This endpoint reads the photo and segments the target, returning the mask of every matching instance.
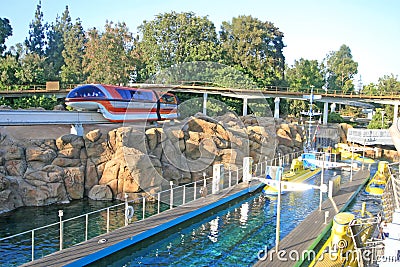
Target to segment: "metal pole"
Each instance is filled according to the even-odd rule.
[[[197,182],[195,182],[194,185],[194,200],[196,200],[197,186]]]
[[[62,219],[63,215],[63,210],[59,210],[58,213],[60,225],[60,230],[59,228],[60,235],[60,239],[59,250],[62,250],[63,248],[63,223]]]
[[[160,192],[158,192],[158,199],[157,210],[159,214],[160,212]]]
[[[323,155],[323,162],[321,172],[321,179],[320,186],[322,186],[324,182],[324,172],[325,156],[325,152]],[[323,210],[322,209],[322,195],[323,193],[321,189],[320,191],[319,207],[319,211]]]
[[[230,166],[228,167],[229,175],[229,187],[231,187],[231,181],[232,177],[231,170]]]
[[[183,203],[181,204],[185,204],[186,200],[185,197],[186,191],[186,187],[184,184],[183,189],[183,202],[182,200]]]
[[[173,205],[173,181],[170,181],[170,209],[172,209]]]
[[[34,230],[32,230],[32,238],[31,236],[32,240],[31,255],[31,260],[34,261],[34,255],[35,247],[35,243],[34,239],[35,237]]]
[[[86,227],[85,225],[85,241],[89,240],[88,239],[88,214],[85,215],[85,221],[86,219],[85,223]]]
[[[142,218],[145,219],[145,210],[146,200],[144,196],[143,198],[143,200],[142,205],[143,203],[142,208],[142,216],[143,214]]]
[[[281,202],[281,177],[282,173],[279,167],[278,168],[279,173],[278,177],[279,177],[278,184],[278,188],[277,207],[277,211],[276,228],[276,251],[279,251],[280,233],[280,220]]]
[[[364,141],[363,153],[362,168],[362,170],[364,170],[364,166],[365,158],[364,159],[365,155],[365,145],[366,147],[365,143],[365,139],[366,139],[364,135],[364,138],[363,143]]]
[[[354,142],[353,140],[351,148],[352,152],[351,157],[351,165],[350,178],[350,182],[352,182],[353,176],[353,171],[354,155]]]
[[[108,206],[107,211],[107,233],[109,233],[110,225],[110,209]]]
[[[128,203],[127,198],[128,200],[128,195],[126,192],[124,196],[125,198],[125,207],[124,211],[125,225],[126,227],[128,224],[128,219],[126,215],[127,213],[128,207]]]

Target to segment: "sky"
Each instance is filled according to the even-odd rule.
[[[157,14],[174,11],[179,12],[193,12],[199,16],[207,16],[215,25],[218,32],[223,21],[231,21],[233,17],[244,15],[250,15],[262,21],[272,22],[284,35],[283,41],[286,46],[283,51],[286,61],[289,66],[293,65],[295,60],[303,59],[322,61],[330,51],[339,51],[341,45],[346,44],[351,50],[354,61],[358,62],[358,74],[355,79],[356,83],[361,78],[363,84],[377,83],[378,79],[386,75],[400,76],[400,1],[396,0],[243,0],[203,0],[199,1],[191,0],[42,0],[42,10],[45,22],[55,22],[56,17],[61,15],[68,4],[71,20],[80,19],[85,30],[95,27],[103,32],[106,20],[116,22],[125,22],[132,33],[137,34],[137,28],[145,21],[153,20]],[[0,0],[0,18],[8,18],[13,29],[13,35],[5,41],[7,47],[23,42],[28,35],[29,25],[34,18],[34,14],[39,0]]]

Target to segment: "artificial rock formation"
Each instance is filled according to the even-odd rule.
[[[87,196],[97,200],[124,199],[126,193],[131,198],[152,194],[169,187],[170,181],[177,185],[196,181],[203,178],[203,173],[211,177],[213,164],[222,163],[227,168],[234,170],[242,165],[244,156],[252,156],[255,162],[271,158],[278,152],[283,154],[301,150],[304,136],[299,126],[270,118],[259,118],[251,115],[242,117],[229,113],[223,116],[212,118],[199,114],[176,123],[164,122],[157,126],[146,126],[135,125],[128,127],[121,127],[107,132],[101,129],[91,131],[82,137],[70,134],[63,135],[57,139],[25,140],[14,140],[0,133],[0,213],[22,206],[35,206],[66,202]]]

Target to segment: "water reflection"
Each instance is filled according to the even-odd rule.
[[[240,217],[239,221],[241,226],[246,226],[246,225],[248,218],[249,208],[249,204],[248,202],[241,204],[240,213]]]
[[[218,225],[219,217],[216,218],[210,221],[210,232],[208,236],[209,239],[214,243],[218,241]]]

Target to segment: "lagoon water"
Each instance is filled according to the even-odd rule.
[[[213,214],[208,214],[199,220],[175,229],[164,236],[158,236],[152,240],[129,248],[94,265],[111,266],[151,266],[155,265],[172,266],[195,266],[251,265],[258,260],[258,252],[267,248],[272,248],[275,244],[276,208],[277,197],[266,196],[261,193],[256,193],[243,200],[229,204],[225,209]],[[12,212],[0,215],[0,238],[58,221],[58,209],[64,209],[65,219],[109,206],[116,203],[84,200],[65,205],[56,205],[45,207],[22,208]],[[292,192],[282,195],[281,234],[281,239],[298,225],[305,217],[318,207],[319,201],[319,190],[308,190],[301,192]],[[16,266],[30,260],[30,236],[28,236],[18,244],[0,243],[0,266]],[[53,252],[57,250],[58,240],[58,227],[53,232],[46,233],[48,239],[36,242],[48,252]],[[370,200],[367,204],[367,208],[375,212],[380,210],[379,201]],[[362,200],[368,199],[361,192],[350,209],[359,209]],[[342,172],[342,182],[348,181],[349,172]],[[319,175],[307,182],[319,184],[320,178]],[[332,171],[325,171],[326,179],[334,176]],[[41,257],[40,252],[36,252],[35,257]]]

